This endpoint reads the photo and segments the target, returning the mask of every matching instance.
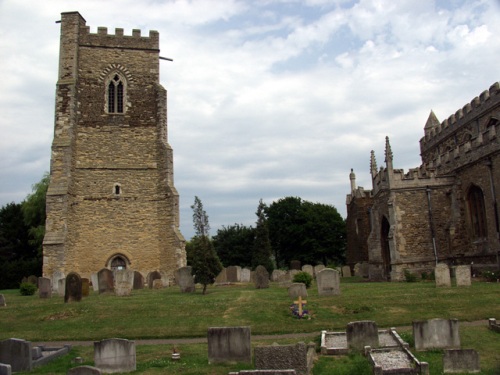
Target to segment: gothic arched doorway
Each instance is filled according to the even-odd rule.
[[[390,281],[392,267],[391,266],[391,260],[389,242],[389,237],[390,225],[386,217],[383,215],[381,226],[381,252],[383,267],[383,277]]]
[[[109,267],[112,271],[119,270],[123,270],[128,268],[126,267],[130,265],[130,262],[128,258],[122,254],[116,254],[112,256],[111,256],[106,263],[106,267]]]

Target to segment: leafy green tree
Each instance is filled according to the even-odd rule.
[[[203,294],[206,294],[207,285],[212,284],[222,269],[222,265],[216,253],[212,242],[209,236],[209,225],[208,216],[203,208],[201,200],[196,195],[194,203],[191,207],[193,211],[193,222],[196,235],[191,240],[189,244],[189,258],[191,262],[192,271],[195,278],[195,282],[203,285]]]
[[[266,211],[268,220],[270,240],[279,266],[288,266],[291,260],[297,259],[304,263],[314,264],[319,263],[327,264],[331,262],[338,263],[344,261],[345,245],[345,222],[334,206],[305,201],[297,197],[286,197],[272,203]]]
[[[241,224],[234,224],[233,226],[223,227],[217,231],[217,235],[213,236],[213,243],[218,256],[225,268],[226,267],[236,265],[243,267],[251,267],[252,263],[252,251],[254,247],[254,243],[255,229]]]
[[[265,209],[266,207],[261,198],[260,200],[258,208],[256,213],[257,217],[255,237],[252,260],[252,267],[254,270],[257,266],[261,265],[265,267],[269,273],[272,273],[274,267],[272,259],[272,251],[271,244],[269,238],[269,231],[267,225],[267,220],[265,214]]]
[[[22,204],[22,208],[24,220],[29,229],[30,243],[33,246],[38,250],[39,256],[42,256],[42,246],[45,233],[46,205],[46,195],[50,179],[50,175],[46,172],[40,181],[33,185],[33,192],[27,196],[26,200]]]

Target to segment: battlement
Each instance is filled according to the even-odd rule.
[[[500,105],[500,83],[496,81],[489,89],[484,91],[477,97],[472,100],[440,123],[434,124],[427,123],[424,130],[425,134],[420,141],[420,146],[422,154],[449,137],[459,129],[465,125],[469,124],[471,121],[476,120],[484,113],[490,111],[495,107]]]
[[[355,198],[360,199],[367,198],[371,198],[372,196],[372,191],[370,190],[366,190],[362,187],[360,186],[355,189],[357,190],[352,191],[351,194],[347,194],[346,199],[346,204],[349,205],[352,201]]]

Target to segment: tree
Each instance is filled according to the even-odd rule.
[[[257,266],[261,265],[265,267],[269,273],[272,273],[274,267],[272,259],[272,251],[271,244],[269,238],[269,231],[267,225],[267,220],[265,214],[265,209],[266,207],[261,198],[260,200],[258,208],[256,213],[257,217],[254,246],[253,250],[252,263],[252,267],[254,270]]]
[[[252,261],[252,254],[254,243],[255,229],[241,224],[234,224],[233,226],[223,227],[217,231],[217,235],[213,236],[213,243],[218,256],[224,266],[227,267],[233,265],[237,265],[243,267],[251,267]]]
[[[191,266],[195,278],[195,282],[203,285],[203,294],[206,294],[207,285],[214,283],[216,276],[222,271],[222,265],[216,253],[212,242],[209,237],[209,227],[208,216],[203,208],[201,200],[196,196],[194,203],[191,207],[193,210],[193,222],[196,234],[189,243]]]
[[[29,229],[30,241],[30,245],[34,246],[38,251],[39,256],[41,257],[43,240],[45,234],[46,204],[46,195],[50,179],[50,175],[46,172],[40,181],[33,185],[31,195],[30,193],[22,204],[22,209],[24,221]]]
[[[331,262],[341,263],[344,259],[345,247],[345,222],[334,206],[324,204],[308,202],[296,197],[286,197],[272,203],[266,211],[268,220],[270,241],[276,256],[277,263],[281,266],[287,266],[291,260],[297,259],[304,263],[315,264],[320,262],[326,265]]]

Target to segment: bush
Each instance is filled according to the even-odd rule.
[[[496,272],[492,271],[483,271],[481,275],[489,282],[497,282],[500,278],[500,271]]]
[[[308,288],[312,285],[311,284],[313,279],[311,275],[309,273],[305,272],[298,272],[293,278],[293,282],[300,283],[304,283],[307,289]]]
[[[408,282],[416,282],[417,280],[417,276],[409,271],[405,269],[404,272],[405,281]]]
[[[27,296],[34,295],[37,289],[37,286],[31,283],[27,282],[24,282],[20,284],[20,294],[24,296]]]

